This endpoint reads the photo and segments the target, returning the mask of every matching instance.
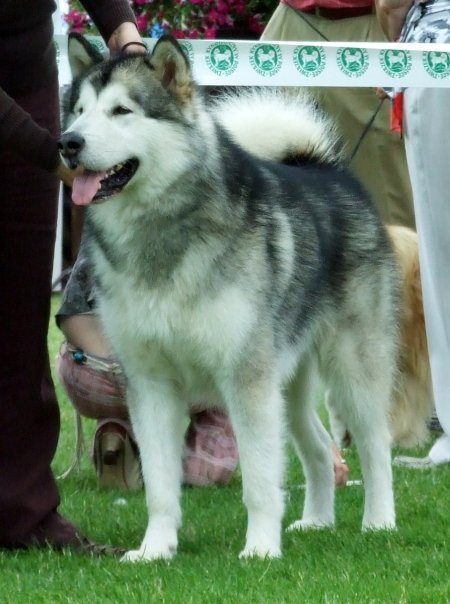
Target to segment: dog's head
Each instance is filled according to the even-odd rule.
[[[138,182],[143,171],[152,171],[157,174],[163,157],[175,157],[173,168],[176,172],[176,157],[181,158],[184,153],[189,154],[186,132],[195,115],[195,89],[188,61],[181,47],[173,37],[165,36],[157,42],[151,54],[126,54],[106,61],[79,36],[71,36],[69,43],[69,55],[74,81],[69,98],[69,125],[60,139],[61,154],[70,167],[83,166],[84,175],[76,179],[73,189],[74,203],[83,204],[107,199]]]

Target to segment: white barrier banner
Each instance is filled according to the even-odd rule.
[[[282,42],[212,40],[179,40],[191,62],[195,79],[201,85],[242,86],[331,86],[384,87],[450,87],[450,44],[346,43]],[[60,74],[60,85],[70,83],[70,75],[67,58],[67,36],[55,36]],[[90,36],[88,40],[106,55],[108,50],[101,37]],[[157,40],[146,38],[145,42],[150,50]]]

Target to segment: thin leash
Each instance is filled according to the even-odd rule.
[[[373,114],[364,127],[357,141],[355,146],[348,159],[347,164],[349,166],[357,153],[364,139],[368,133],[376,118],[386,98],[382,98],[376,108]],[[300,10],[294,9],[300,18],[325,41],[330,41]]]
[[[348,165],[350,165],[352,161],[360,147],[364,139],[372,125],[376,117],[380,110],[385,98],[381,98],[379,103],[373,114],[365,126],[348,160]]]

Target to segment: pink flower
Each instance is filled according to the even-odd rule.
[[[229,9],[227,3],[222,0],[218,0],[216,8],[219,13],[227,13]]]
[[[209,11],[207,15],[207,18],[210,23],[214,23],[216,22],[218,17],[219,17],[219,13],[213,9]]]
[[[245,2],[241,1],[237,1],[234,7],[234,8],[237,14],[243,14],[247,11],[246,10]]]
[[[148,22],[147,17],[144,13],[144,15],[136,16],[137,25],[140,32],[146,32],[148,27]]]
[[[186,32],[185,32],[181,29],[174,29],[170,32],[175,38],[180,39],[184,39],[186,36]]]
[[[88,16],[72,9],[68,14],[64,15],[64,20],[68,25],[71,32],[83,33],[86,29],[89,24]]]
[[[215,39],[216,37],[216,28],[212,27],[206,27],[205,30],[204,35],[205,39]]]
[[[134,10],[140,32],[146,35],[153,26],[158,25],[172,32],[177,38],[203,38],[212,39],[216,38],[218,29],[232,30],[236,26],[243,27],[255,32],[260,33],[272,12],[270,5],[266,0],[251,1],[238,0],[129,0],[130,4]],[[95,27],[80,6],[79,0],[68,0],[69,9],[64,16],[64,20],[69,26],[69,30],[87,33],[96,33]]]
[[[264,28],[264,24],[261,19],[261,15],[259,14],[255,14],[257,15],[251,15],[248,19],[248,24],[249,30],[255,33],[259,34],[263,32]]]
[[[229,15],[221,13],[213,9],[208,12],[207,17],[208,22],[212,24],[216,24],[220,26],[225,24],[230,19]]]

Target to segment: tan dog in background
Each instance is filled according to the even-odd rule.
[[[397,383],[392,402],[390,427],[393,445],[409,448],[422,445],[429,439],[427,423],[433,413],[434,405],[431,383],[431,377],[426,336],[419,263],[417,234],[413,230],[405,227],[390,225],[387,229],[399,262],[403,276],[403,288],[402,313],[400,327],[400,336],[401,340]],[[330,415],[331,430],[336,441],[341,446],[348,446],[350,439],[344,418],[338,416],[330,398],[327,398],[327,405]]]
[[[388,230],[401,267],[404,279],[401,327],[401,345],[398,381],[391,412],[392,420],[392,436],[395,444],[405,447],[411,447],[423,444],[429,437],[427,422],[434,410],[430,368],[426,336],[419,263],[417,235],[413,230],[398,226],[389,226]]]

